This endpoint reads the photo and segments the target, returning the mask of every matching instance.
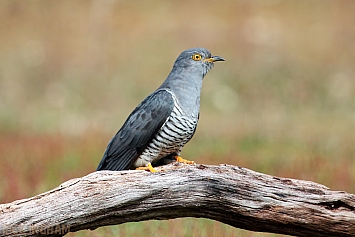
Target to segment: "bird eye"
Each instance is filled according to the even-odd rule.
[[[196,61],[200,61],[202,58],[202,56],[201,55],[196,53],[196,55],[195,53],[192,57],[192,59]]]

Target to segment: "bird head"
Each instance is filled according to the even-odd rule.
[[[193,73],[202,73],[202,77],[204,77],[210,69],[214,66],[214,62],[221,61],[225,61],[222,57],[218,56],[212,56],[210,52],[207,49],[203,48],[193,48],[182,52],[176,60],[174,66],[174,68],[178,69],[179,68],[184,68],[184,70],[187,70],[192,72]]]

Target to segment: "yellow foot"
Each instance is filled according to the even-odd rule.
[[[152,172],[152,173],[157,172],[159,172],[157,170],[152,167],[151,163],[148,163],[147,166],[143,167],[139,167],[135,169],[138,170],[144,170]]]
[[[179,162],[187,164],[195,164],[195,162],[194,161],[190,161],[183,158],[179,156],[175,156],[176,161]]]

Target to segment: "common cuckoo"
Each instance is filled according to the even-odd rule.
[[[109,170],[144,169],[154,172],[157,171],[152,167],[161,164],[168,163],[175,159],[180,162],[189,163],[194,163],[183,159],[179,156],[184,145],[191,139],[195,132],[199,118],[200,104],[200,96],[203,78],[212,67],[216,61],[225,61],[222,57],[216,56],[212,56],[208,50],[203,48],[193,48],[182,52],[176,60],[170,73],[166,79],[159,88],[142,101],[133,111],[129,116],[121,128],[111,140],[109,143],[97,170]]]

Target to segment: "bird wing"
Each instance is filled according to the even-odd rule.
[[[129,169],[153,138],[170,115],[174,107],[174,101],[171,93],[165,90],[158,90],[150,95],[137,106],[127,119],[120,130],[116,134],[109,143],[102,159],[97,169],[98,170],[122,170]]]

